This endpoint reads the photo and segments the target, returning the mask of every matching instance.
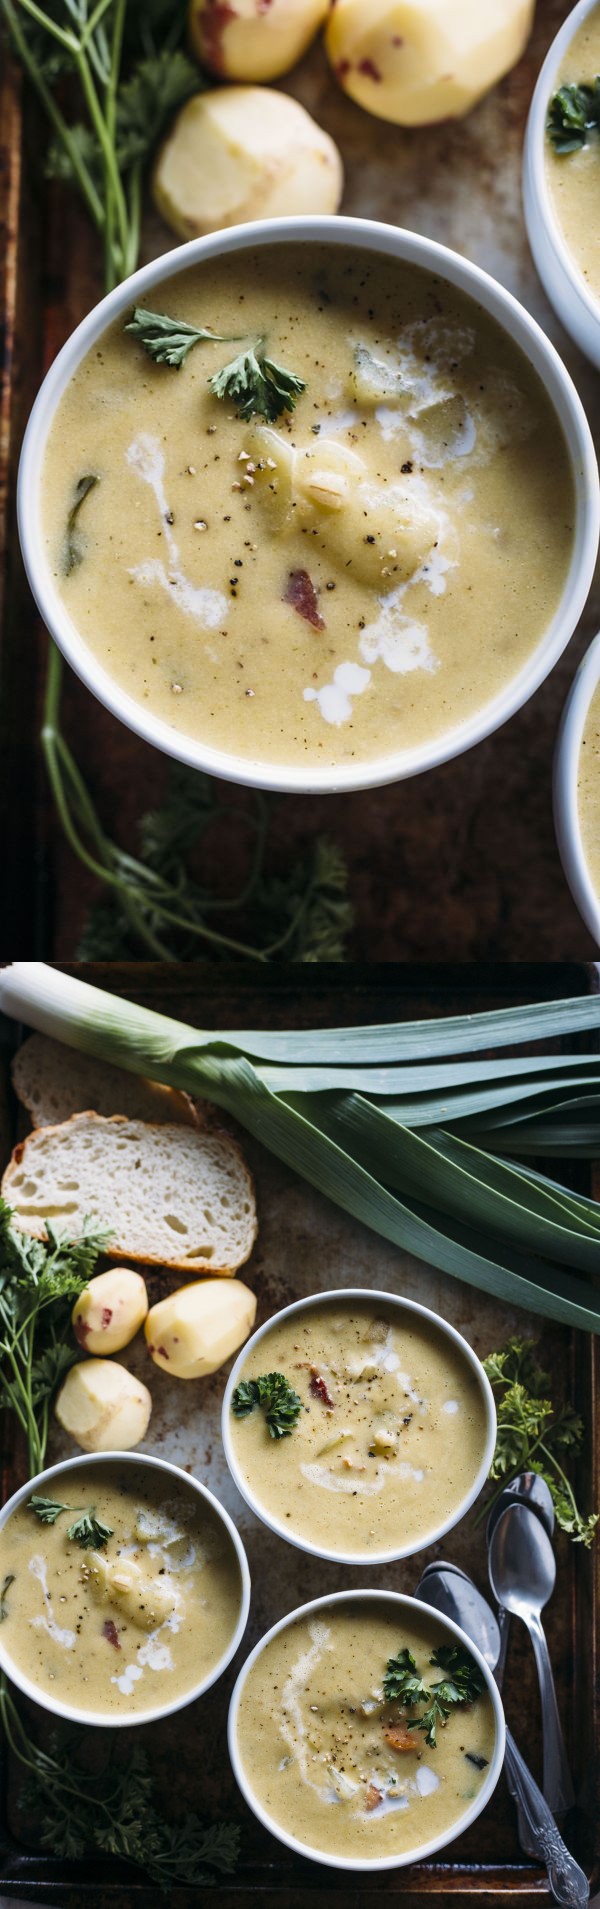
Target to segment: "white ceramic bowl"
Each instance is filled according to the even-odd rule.
[[[591,700],[600,681],[600,632],[591,644],[577,671],[564,708],[556,749],[554,765],[554,819],[559,849],[566,877],[578,909],[597,946],[600,950],[600,897],[593,886],[583,846],[579,816],[578,793],[579,760],[583,733]]]
[[[83,1467],[117,1464],[122,1468],[130,1465],[148,1469],[149,1473],[163,1477],[171,1495],[175,1487],[190,1489],[203,1503],[208,1504],[223,1526],[235,1552],[240,1574],[240,1608],[237,1624],[224,1653],[210,1672],[182,1695],[171,1701],[140,1712],[114,1715],[73,1706],[52,1695],[27,1676],[13,1660],[7,1646],[4,1628],[0,1626],[0,1667],[25,1696],[53,1714],[80,1725],[114,1728],[157,1722],[183,1708],[203,1695],[222,1675],[237,1650],[247,1624],[250,1601],[250,1575],[245,1550],[231,1518],[215,1497],[200,1481],[184,1472],[177,1466],[155,1456],[132,1451],[116,1451],[81,1455],[55,1464],[28,1481],[11,1496],[0,1510],[0,1530],[7,1524],[13,1513],[36,1492],[53,1495],[64,1477]]]
[[[260,1822],[281,1842],[298,1854],[331,1868],[373,1872],[405,1867],[428,1859],[465,1831],[486,1806],[496,1786],[503,1765],[505,1750],[505,1726],[503,1710],[497,1686],[480,1652],[457,1625],[418,1600],[395,1592],[362,1589],[348,1590],[317,1599],[298,1608],[277,1622],[257,1644],[241,1669],[232,1694],[228,1722],[228,1742],[230,1758],[237,1783],[248,1805]],[[267,1812],[254,1794],[250,1776],[241,1758],[238,1741],[238,1721],[240,1702],[248,1673],[265,1648],[276,1635],[299,1618],[323,1612],[336,1605],[363,1600],[375,1601],[398,1610],[400,1633],[403,1611],[425,1613],[430,1620],[434,1617],[444,1635],[467,1649],[482,1673],[494,1712],[496,1731],[494,1752],[479,1793],[449,1833],[395,1855],[369,1859],[360,1859],[328,1854],[299,1840],[287,1831]]]
[[[323,216],[265,221],[242,225],[183,245],[147,265],[104,298],[75,331],[56,358],[40,390],[27,427],[20,464],[18,491],[19,534],[28,578],[42,616],[65,657],[95,696],[128,727],[169,755],[220,778],[267,789],[294,792],[333,792],[378,786],[417,774],[464,752],[504,723],[538,689],[569,641],[588,595],[597,550],[600,521],[598,472],[589,428],[579,397],[560,358],[533,318],[511,295],[482,270],[438,243],[395,227],[359,219]],[[53,579],[44,545],[41,520],[41,482],[46,439],[64,390],[83,357],[112,321],[185,268],[219,256],[292,241],[350,245],[432,270],[491,314],[522,350],[542,380],[566,438],[573,470],[576,496],[576,524],[573,555],[561,602],[532,654],[504,689],[469,719],[428,743],[371,761],[332,768],[254,761],[182,735],[120,688],[87,647],[67,613]]]
[[[222,1437],[227,1462],[237,1488],[257,1517],[280,1537],[308,1554],[343,1564],[364,1568],[396,1561],[413,1555],[439,1540],[464,1517],[482,1489],[489,1472],[496,1442],[496,1413],[493,1392],[481,1362],[469,1344],[455,1328],[431,1310],[398,1295],[366,1288],[342,1288],[308,1296],[282,1309],[262,1325],[244,1345],[232,1369],[225,1392],[222,1411]],[[264,1507],[249,1485],[240,1468],[231,1435],[231,1400],[250,1352],[280,1323],[316,1306],[337,1305],[344,1302],[383,1306],[397,1311],[400,1321],[406,1316],[433,1327],[463,1356],[479,1384],[485,1411],[486,1435],[480,1463],[471,1488],[452,1513],[443,1519],[437,1527],[426,1532],[420,1541],[396,1546],[389,1550],[352,1553],[322,1547],[293,1532],[288,1520],[278,1520]]]
[[[568,333],[593,363],[600,366],[600,303],[594,299],[567,245],[553,206],[546,174],[546,120],[550,99],[556,90],[558,70],[575,32],[597,4],[597,0],[580,0],[568,16],[552,43],[540,72],[531,103],[525,138],[523,162],[523,204],[529,244],[538,273],[548,298]]]

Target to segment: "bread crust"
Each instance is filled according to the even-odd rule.
[[[246,1251],[232,1264],[216,1266],[213,1258],[180,1259],[153,1254],[142,1254],[130,1244],[112,1240],[107,1251],[112,1260],[162,1268],[192,1277],[202,1272],[217,1277],[233,1277],[240,1266],[249,1258],[258,1230],[254,1181],[239,1142],[221,1127],[204,1132],[175,1123],[155,1123],[136,1121],[122,1115],[103,1116],[91,1109],[73,1114],[68,1120],[51,1126],[33,1128],[31,1133],[16,1143],[2,1178],[1,1194],[12,1207],[11,1187],[16,1170],[21,1167],[30,1148],[36,1149],[57,1134],[62,1135],[79,1123],[92,1121],[100,1126],[134,1125],[163,1136],[169,1132],[180,1137],[182,1133],[195,1133],[198,1140],[216,1141],[228,1149],[243,1177],[246,1193],[252,1205],[252,1218],[248,1217],[249,1241]],[[38,1239],[45,1240],[47,1235],[43,1221],[36,1219],[21,1219],[16,1205],[13,1209],[15,1222],[21,1230]]]

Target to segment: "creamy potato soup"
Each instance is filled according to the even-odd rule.
[[[3,1642],[13,1662],[45,1693],[66,1704],[116,1717],[178,1700],[218,1663],[236,1627],[241,1603],[241,1579],[234,1547],[215,1512],[190,1490],[138,1468],[113,1463],[81,1469],[52,1481],[56,1498],[64,1507],[50,1523],[25,1501],[0,1532],[0,1577],[3,1587]],[[84,1547],[74,1534],[85,1510],[93,1511],[95,1542]],[[102,1527],[111,1534],[100,1543]]]
[[[69,383],[50,432],[44,472],[44,516],[48,558],[65,607],[82,638],[120,687],[177,731],[250,760],[329,767],[374,759],[442,735],[493,699],[529,658],[559,603],[571,554],[575,499],[566,444],[543,387],[519,351],[476,304],[427,271],[353,250],[296,244],[212,260],[158,285],[144,303],[167,318],[224,335],[195,342],[179,368],[156,361],[120,318],[88,354]],[[243,398],[216,395],[208,382],[251,344],[304,386],[274,418],[238,415]]]
[[[600,298],[600,137],[592,132],[578,150],[556,153],[550,140],[546,138],[546,173],[555,213],[561,227],[565,242],[593,297]],[[558,72],[556,87],[585,84],[592,86],[600,68],[600,5],[581,25],[571,41]]]
[[[591,699],[583,733],[579,761],[578,786],[578,811],[583,846],[591,880],[596,891],[600,896],[600,684]]]
[[[427,1698],[408,1706],[403,1699],[385,1701],[386,1667],[406,1650],[414,1660],[415,1673],[429,1693],[445,1672],[431,1660],[434,1652],[450,1644],[440,1620],[406,1606],[395,1611],[367,1600],[327,1606],[290,1624],[268,1643],[248,1673],[240,1698],[237,1745],[254,1796],[284,1831],[325,1854],[360,1859],[400,1855],[433,1839],[451,1837],[485,1781],[495,1744],[495,1721],[491,1701],[470,1658],[480,1692],[469,1704],[453,1706],[444,1724],[435,1728],[435,1745],[428,1744],[425,1730],[407,1727],[426,1712]]]
[[[485,1402],[476,1376],[461,1353],[435,1328],[390,1307],[342,1302],[310,1307],[275,1325],[250,1352],[241,1371],[242,1384],[267,1373],[280,1372],[295,1391],[302,1408],[289,1435],[272,1438],[265,1412],[258,1407],[239,1418],[234,1395],[230,1432],[237,1465],[259,1503],[290,1534],[332,1552],[374,1554],[423,1545],[432,1531],[450,1519],[472,1487],[484,1453],[486,1434]]]

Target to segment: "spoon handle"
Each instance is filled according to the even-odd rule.
[[[529,1849],[545,1866],[553,1896],[566,1909],[583,1909],[589,1900],[590,1890],[585,1874],[567,1849],[544,1797],[518,1749],[511,1732],[507,1729],[505,1764],[508,1787],[527,1823]]]
[[[554,1681],[545,1633],[537,1613],[530,1613],[526,1618],[533,1646],[539,1680],[542,1716],[543,1750],[543,1788],[546,1799],[552,1811],[558,1814],[571,1808],[574,1802],[574,1792],[568,1764],[557,1703]]]

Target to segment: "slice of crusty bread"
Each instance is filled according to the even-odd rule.
[[[74,1113],[92,1110],[104,1115],[121,1114],[134,1119],[202,1126],[203,1120],[190,1096],[136,1075],[105,1061],[89,1057],[42,1033],[33,1033],[25,1041],[12,1061],[12,1079],[16,1095],[25,1108],[35,1128],[58,1124]]]
[[[164,1266],[183,1273],[232,1274],[248,1258],[257,1231],[253,1182],[237,1142],[228,1135],[202,1132],[179,1125],[153,1125],[115,1115],[110,1119],[89,1111],[76,1114],[60,1125],[36,1129],[17,1145],[2,1180],[2,1192],[22,1230],[43,1239],[46,1217],[75,1239],[81,1232],[85,1221],[113,1229],[108,1249],[111,1258]]]

